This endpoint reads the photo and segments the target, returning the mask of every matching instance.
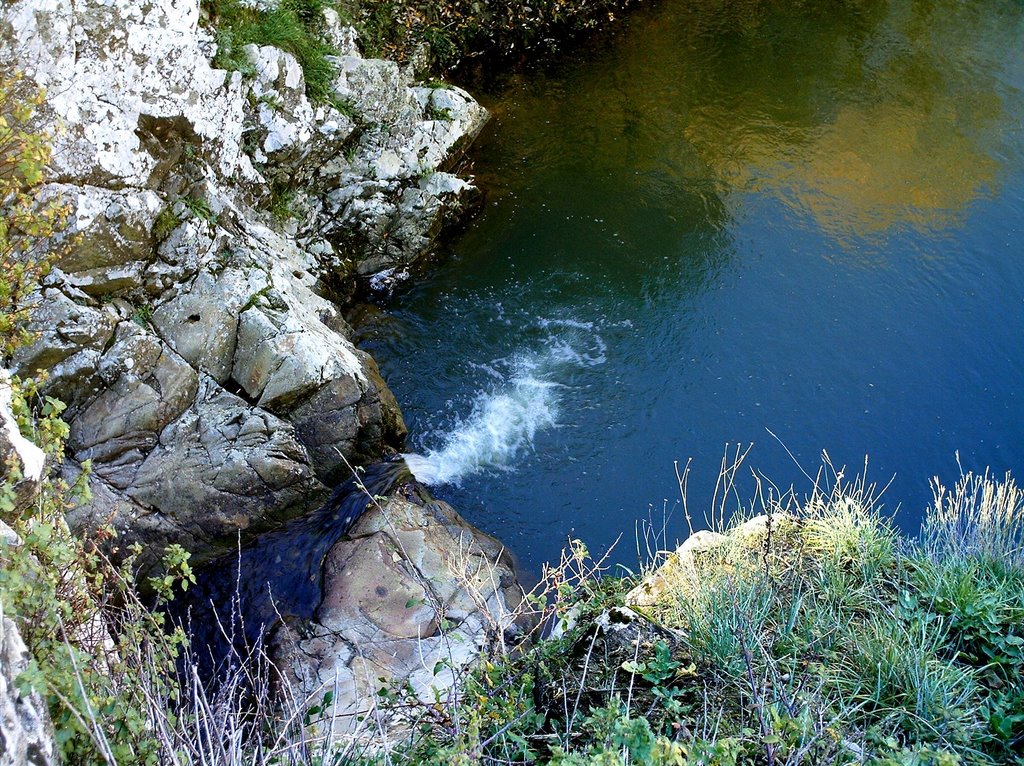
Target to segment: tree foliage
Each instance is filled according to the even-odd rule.
[[[43,99],[42,90],[25,88],[21,77],[16,76],[0,81],[0,224],[0,355],[6,365],[14,350],[30,341],[23,324],[32,306],[32,297],[39,282],[47,274],[54,257],[52,238],[65,227],[68,217],[67,207],[56,198],[42,199],[38,193],[51,155],[50,137],[35,128],[32,115]],[[27,97],[18,97],[27,90]]]

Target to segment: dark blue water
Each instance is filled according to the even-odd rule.
[[[404,410],[421,473],[472,522],[499,536],[531,567],[556,557],[569,534],[602,551],[622,535],[614,560],[635,565],[635,523],[651,514],[659,521],[678,496],[672,463],[692,458],[689,507],[698,518],[709,504],[725,444],[755,443],[747,462],[781,487],[808,491],[824,450],[852,476],[869,456],[869,477],[888,487],[882,502],[906,531],[916,532],[936,474],[949,484],[965,469],[1024,472],[1024,132],[1024,7],[1018,2],[701,2],[665,0],[618,32],[560,61],[505,79],[482,99],[496,117],[472,154],[473,168],[489,197],[485,211],[447,248],[448,262],[430,280],[394,297],[392,316],[367,328],[368,343]],[[686,536],[678,509],[669,524],[669,537]]]

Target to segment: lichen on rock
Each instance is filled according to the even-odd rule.
[[[238,531],[255,530],[307,508],[352,463],[364,463],[400,443],[406,431],[398,408],[372,359],[354,346],[338,306],[326,297],[350,295],[355,280],[407,268],[428,252],[442,227],[477,196],[471,184],[444,171],[483,125],[487,112],[462,90],[416,88],[410,72],[393,63],[360,57],[352,33],[328,13],[325,29],[338,50],[331,103],[312,103],[306,95],[303,72],[293,55],[268,46],[247,47],[253,75],[214,69],[215,36],[202,26],[198,0],[50,2],[19,1],[0,10],[0,40],[6,59],[47,92],[37,120],[54,138],[53,180],[43,191],[71,206],[64,253],[42,287],[33,326],[39,339],[15,357],[16,372],[48,374],[47,392],[66,400],[72,433],[66,471],[73,476],[82,462],[91,459],[93,499],[72,517],[82,524],[100,522],[110,514],[125,534],[153,545],[182,541],[203,559],[234,543]],[[299,218],[275,223],[268,209],[282,193],[297,195]]]

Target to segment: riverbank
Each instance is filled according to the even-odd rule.
[[[262,667],[263,649],[211,663],[161,611],[176,592],[198,583],[193,567],[319,506],[340,477],[401,447],[405,431],[400,411],[370,356],[357,349],[339,309],[361,285],[380,287],[414,269],[442,230],[476,204],[472,183],[446,171],[488,118],[467,92],[441,83],[417,83],[412,68],[362,56],[353,33],[326,4],[285,2],[262,10],[221,3],[237,16],[225,20],[196,3],[119,3],[37,8],[30,2],[4,7],[0,33],[4,48],[3,115],[4,203],[21,216],[5,236],[4,366],[14,370],[4,424],[15,423],[46,448],[46,475],[14,455],[4,474],[3,606],[15,621],[5,624],[4,701],[33,711],[28,735],[11,722],[4,736],[35,761],[127,764],[225,746],[219,735],[191,735],[210,719],[183,713],[177,702],[228,688],[222,725],[249,726],[254,681],[231,685]],[[300,628],[289,621],[293,673],[317,675],[337,667],[344,644],[319,657],[304,641],[319,624],[338,633],[338,604],[353,599],[346,640],[356,647],[371,634],[397,638],[407,661],[380,672],[394,681],[418,672],[416,648],[426,630],[448,651],[457,643],[447,632],[460,609],[463,646],[446,679],[418,673],[420,698],[451,688],[452,676],[474,661],[493,626],[481,617],[475,597],[501,613],[523,596],[502,547],[406,481],[384,507],[357,519],[331,517],[340,530],[357,534],[302,566],[318,581],[322,564],[343,576],[290,618],[315,614],[320,622]],[[378,579],[372,593],[350,593],[348,578],[355,572]],[[56,201],[51,219],[32,218],[36,195]],[[379,676],[370,672],[354,701],[359,702]],[[407,590],[424,600],[410,617]],[[489,595],[479,572],[497,579]],[[315,706],[303,696],[304,716]],[[399,511],[409,519],[394,529]]]
[[[1011,479],[967,475],[949,489],[938,486],[920,541],[903,539],[876,507],[871,487],[832,476],[834,484],[802,501],[778,497],[738,512],[726,526],[693,535],[639,579],[599,578],[600,567],[578,543],[550,580],[554,631],[545,640],[488,660],[461,683],[462,694],[436,709],[401,696],[389,697],[414,733],[412,741],[378,757],[387,764],[495,763],[582,764],[867,764],[889,766],[1019,763],[1024,734],[1024,494]]]

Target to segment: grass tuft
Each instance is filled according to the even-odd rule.
[[[294,55],[303,69],[306,92],[311,100],[318,103],[331,103],[334,95],[332,85],[336,71],[328,57],[337,53],[323,38],[324,27],[323,10],[327,4],[321,0],[281,0],[277,4],[267,8],[249,6],[238,0],[203,0],[202,7],[208,21],[214,27],[218,49],[213,62],[216,67],[252,74],[252,68],[243,49],[247,45],[271,45]]]

